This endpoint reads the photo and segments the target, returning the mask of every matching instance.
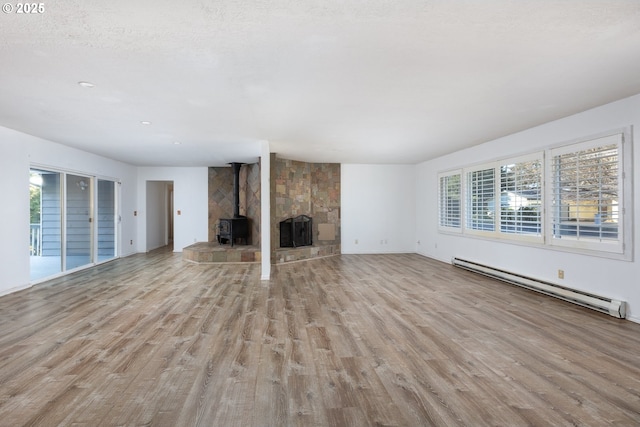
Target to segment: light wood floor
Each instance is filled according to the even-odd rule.
[[[300,426],[543,425],[640,426],[640,325],[601,314],[414,255],[349,255],[275,266],[271,282],[259,281],[259,265],[199,265],[182,262],[180,255],[161,250],[150,254],[131,256],[0,298],[0,426]]]

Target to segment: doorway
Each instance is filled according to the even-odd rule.
[[[174,229],[173,206],[173,181],[146,181],[146,251],[150,251],[173,243]]]

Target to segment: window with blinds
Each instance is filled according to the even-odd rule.
[[[455,230],[461,229],[461,173],[458,171],[445,174],[440,174],[439,181],[439,226],[442,228],[447,228]]]
[[[632,228],[631,204],[632,188],[623,171],[631,169],[630,144],[625,144],[625,138],[631,138],[628,129],[610,134],[529,154],[439,174],[439,229],[494,239],[503,239],[551,247],[555,249],[591,253],[614,258],[631,259],[633,254],[631,234],[623,232]]]
[[[472,230],[491,231],[495,231],[495,207],[496,203],[495,192],[495,168],[472,170],[467,173],[467,192],[466,215],[466,228]]]
[[[540,158],[531,160],[519,161],[500,165],[500,232],[504,233],[541,236],[542,232],[542,167]]]
[[[621,135],[613,136],[557,149],[551,151],[552,202],[552,236],[555,241],[566,241],[614,243],[620,241],[620,236],[621,176],[620,158],[621,142]]]

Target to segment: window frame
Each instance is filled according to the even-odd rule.
[[[515,240],[525,242],[540,244],[544,244],[545,226],[545,171],[546,169],[544,152],[536,152],[530,154],[509,158],[499,161],[496,168],[497,172],[501,172],[502,166],[529,162],[538,161],[540,166],[539,176],[540,192],[539,196],[540,212],[540,231],[538,234],[530,233],[511,233],[502,231],[502,219],[503,207],[501,202],[496,216],[497,226],[500,230],[500,237],[504,239]],[[500,174],[497,184],[497,192],[502,198],[501,189],[502,176]]]
[[[630,239],[630,225],[631,215],[627,214],[629,208],[627,200],[631,200],[629,191],[630,183],[626,178],[627,162],[632,156],[627,151],[631,148],[629,143],[625,144],[626,132],[616,132],[573,142],[569,144],[553,147],[548,150],[549,165],[546,178],[549,189],[545,203],[547,209],[546,242],[548,246],[560,249],[589,253],[611,254],[615,256],[621,256],[625,259],[631,259],[631,250],[625,250],[632,247],[628,243]],[[566,154],[570,154],[614,144],[618,147],[617,189],[618,193],[618,238],[614,240],[601,240],[585,238],[583,239],[566,236],[562,238],[554,237],[553,227],[555,223],[554,193],[554,171],[551,166],[555,157]]]
[[[544,172],[545,168],[543,151],[509,158],[501,160],[477,165],[463,169],[464,182],[463,187],[464,191],[463,198],[465,201],[465,208],[463,215],[465,222],[463,229],[464,234],[503,240],[508,240],[526,242],[540,244],[544,243],[545,218],[544,211]],[[540,191],[540,202],[541,206],[540,219],[540,234],[506,232],[502,230],[502,215],[505,210],[502,204],[502,193],[501,189],[502,175],[501,171],[503,166],[527,162],[538,161],[540,165],[539,179],[541,188]],[[491,230],[484,230],[471,227],[469,221],[470,198],[472,195],[468,193],[470,188],[469,175],[472,173],[486,170],[493,170],[493,219]]]

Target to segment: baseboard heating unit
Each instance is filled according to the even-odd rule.
[[[551,296],[607,314],[617,318],[625,318],[626,314],[626,303],[621,301],[564,287],[556,284],[528,277],[474,262],[454,257],[452,260],[453,265],[470,271],[478,273]]]

